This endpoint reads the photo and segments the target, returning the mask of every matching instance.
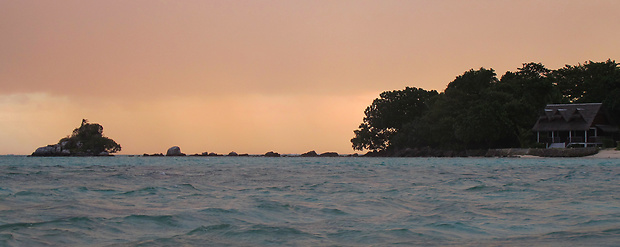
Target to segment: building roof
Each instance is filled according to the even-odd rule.
[[[539,118],[537,122],[533,127],[533,131],[566,131],[589,130],[593,125],[595,119],[601,110],[602,103],[586,103],[582,104],[549,104],[544,109],[544,113]]]

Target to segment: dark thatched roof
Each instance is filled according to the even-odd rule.
[[[594,127],[601,129],[605,128],[607,131],[618,132],[617,127],[611,126],[601,109],[602,103],[585,103],[583,104],[549,104],[544,109],[544,113],[542,113],[537,122],[533,127],[533,131],[584,131]]]

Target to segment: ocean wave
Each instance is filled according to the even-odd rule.
[[[123,218],[118,223],[122,224],[141,225],[147,226],[148,225],[166,226],[173,227],[179,226],[179,221],[176,216],[170,215],[130,215]]]
[[[202,226],[201,226],[190,231],[190,232],[186,233],[186,235],[200,235],[217,233],[221,234],[222,232],[224,233],[233,229],[232,225],[228,224],[216,224],[218,225]]]
[[[0,172],[0,246],[94,245],[103,246],[190,246],[202,245],[233,246],[368,246],[403,245],[469,246],[482,245],[585,245],[612,246],[620,239],[620,196],[620,161],[579,159],[406,159],[355,159],[351,158],[325,159],[284,158],[278,159],[243,158],[203,158],[155,159],[123,156],[110,159],[43,159],[27,157],[0,159]]]
[[[219,215],[224,214],[237,214],[241,213],[237,210],[235,209],[231,209],[213,208],[208,208],[200,210],[199,211],[199,212],[204,213]]]
[[[68,218],[54,219],[53,220],[33,222],[18,222],[0,225],[0,232],[4,232],[6,231],[10,232],[19,231],[23,229],[37,228],[46,226],[50,226],[51,228],[55,228],[63,226],[70,226],[75,227],[89,225],[93,223],[93,219],[86,217],[72,217]]]

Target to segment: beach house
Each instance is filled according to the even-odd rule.
[[[546,144],[547,148],[560,148],[581,146],[584,147],[602,145],[605,138],[610,139],[618,135],[619,129],[617,124],[613,123],[602,107],[602,103],[586,103],[582,104],[550,104],[546,106],[532,129],[536,134],[537,142]]]

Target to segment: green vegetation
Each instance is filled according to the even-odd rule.
[[[113,153],[121,151],[121,146],[113,140],[103,136],[103,128],[101,125],[94,123],[90,123],[84,118],[80,127],[73,130],[71,135],[60,140],[59,143],[63,148],[69,150],[72,155],[98,155],[102,153]]]
[[[365,149],[372,150],[379,150],[387,148],[395,137],[396,134],[403,133],[408,124],[415,121],[426,113],[429,109],[433,99],[439,94],[435,91],[426,91],[422,89],[408,87],[403,90],[384,92],[380,94],[380,98],[374,100],[372,104],[365,111],[366,116],[359,127],[360,129],[354,131],[356,136],[352,140],[354,149],[359,150]]]
[[[608,60],[604,62],[588,62],[576,66],[568,65],[556,70],[549,70],[539,63],[526,63],[515,72],[506,72],[499,80],[493,69],[470,70],[455,78],[442,93],[416,88],[383,92],[365,111],[365,116],[351,141],[355,150],[386,151],[410,148],[429,148],[443,150],[455,150],[524,147],[536,147],[535,138],[531,130],[539,115],[541,109],[548,103],[575,103],[602,102],[612,117],[620,118],[620,67],[616,61]]]
[[[611,60],[604,62],[589,62],[582,65],[573,66],[568,65],[551,73],[550,78],[563,97],[563,103],[578,103],[601,102],[609,112],[609,114],[616,122],[620,122],[620,71],[619,64]]]

